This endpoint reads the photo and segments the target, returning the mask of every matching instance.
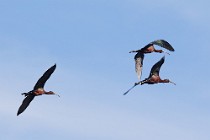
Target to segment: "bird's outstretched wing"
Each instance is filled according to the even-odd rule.
[[[156,40],[148,44],[152,44],[160,46],[170,51],[175,51],[173,47],[166,41],[162,39],[158,40]]]
[[[56,68],[56,64],[54,65],[47,70],[43,75],[37,82],[34,87],[34,91],[35,90],[39,88],[43,88],[45,84],[45,83],[49,78],[53,72],[54,72]]]
[[[159,76],[159,72],[161,67],[164,62],[165,58],[165,56],[163,57],[156,63],[155,63],[151,69],[149,77],[153,76],[151,75],[155,75]]]
[[[18,110],[17,115],[17,116],[23,112],[29,105],[32,100],[34,99],[35,95],[31,94],[30,94],[26,97],[25,98],[22,103]]]
[[[134,60],[135,58],[135,68],[139,81],[141,77],[143,64],[144,54],[140,52],[139,52],[135,55]]]

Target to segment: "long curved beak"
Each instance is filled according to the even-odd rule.
[[[170,53],[163,51],[163,53],[170,55]]]
[[[177,84],[171,81],[168,82],[171,83],[175,85]]]
[[[59,98],[60,96],[60,95],[55,93],[54,95],[58,96]]]

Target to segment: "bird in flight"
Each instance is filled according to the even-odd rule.
[[[124,93],[125,96],[131,89],[132,89],[136,86],[140,84],[141,85],[146,84],[150,84],[165,83],[171,83],[175,85],[176,85],[176,84],[168,79],[161,79],[159,75],[160,69],[165,60],[165,56],[163,57],[156,63],[155,63],[151,69],[149,76],[149,77],[144,80],[141,81],[134,84],[134,86],[129,89],[129,90]]]
[[[166,49],[173,52],[174,51],[175,51],[173,47],[166,41],[162,39],[158,40],[156,40],[152,42],[151,42],[144,47],[138,50],[134,50],[129,52],[130,53],[138,53],[134,56],[135,64],[135,70],[137,74],[138,79],[140,80],[142,73],[143,62],[144,58],[144,54],[155,52],[161,53],[165,53],[170,54],[167,52],[162,51],[164,50],[156,50],[154,46],[155,45],[157,45]]]
[[[37,82],[34,87],[33,90],[32,90],[27,93],[22,93],[22,95],[25,95],[25,98],[22,103],[18,110],[17,115],[17,116],[23,112],[29,105],[32,100],[33,100],[35,96],[39,96],[44,94],[49,95],[56,95],[60,97],[59,95],[54,93],[55,92],[50,91],[48,92],[44,90],[44,86],[46,82],[50,77],[53,72],[54,72],[56,68],[56,64],[54,65],[47,70]]]

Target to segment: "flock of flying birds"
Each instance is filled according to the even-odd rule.
[[[138,50],[131,51],[128,53],[138,53],[134,56],[135,62],[135,69],[139,80],[140,80],[142,72],[143,62],[144,58],[144,54],[155,52],[159,53],[163,53],[165,52],[163,50],[159,50],[155,49],[154,45],[157,45],[166,49],[173,52],[174,51],[175,51],[174,49],[167,41],[163,40],[156,40],[152,42],[151,42],[144,47]],[[155,63],[151,69],[150,73],[148,78],[145,79],[134,84],[134,86],[132,87],[127,91],[123,94],[125,95],[132,89],[136,86],[140,84],[140,85],[147,84],[167,83],[171,83],[175,85],[177,85],[176,84],[168,79],[161,79],[159,75],[160,69],[165,60],[165,56],[164,56],[156,63]],[[170,53],[166,52],[165,53],[169,54]]]
[[[125,95],[132,89],[136,86],[140,84],[140,85],[147,84],[167,83],[173,83],[174,85],[176,84],[168,79],[161,79],[159,75],[159,72],[161,67],[164,62],[165,58],[165,56],[160,59],[157,63],[153,65],[150,72],[149,77],[141,81],[140,82],[142,71],[144,56],[144,54],[149,53],[156,52],[160,53],[164,53],[164,52],[163,50],[156,50],[153,45],[157,45],[162,47],[170,51],[174,51],[174,49],[167,41],[163,40],[155,40],[144,47],[138,50],[131,51],[128,53],[137,53],[134,58],[135,60],[135,67],[139,82],[135,83],[133,87],[132,87],[122,95]],[[22,93],[25,97],[21,105],[18,110],[17,115],[21,114],[29,105],[32,100],[33,100],[35,96],[39,96],[44,94],[49,95],[58,95],[56,96],[60,97],[59,95],[51,91],[48,92],[44,90],[44,86],[46,82],[50,77],[53,72],[54,72],[56,68],[56,64],[55,64],[47,70],[37,82],[32,90],[26,93]],[[170,53],[165,52],[168,54]]]

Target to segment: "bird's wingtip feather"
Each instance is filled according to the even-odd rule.
[[[21,113],[17,112],[17,116],[19,116],[19,114]]]
[[[56,62],[52,67],[55,67],[56,69],[57,65]]]

